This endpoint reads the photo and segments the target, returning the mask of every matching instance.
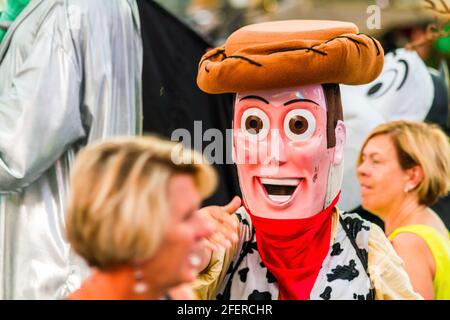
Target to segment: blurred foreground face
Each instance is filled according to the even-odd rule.
[[[145,269],[152,274],[147,274],[148,278],[153,279],[163,287],[169,287],[195,280],[199,272],[198,268],[201,261],[200,253],[202,248],[202,242],[204,238],[210,236],[214,229],[205,216],[201,215],[198,211],[201,200],[193,179],[190,175],[178,174],[171,178],[168,187],[168,199],[170,216],[168,221],[167,230],[160,246],[153,257],[146,265]]]
[[[376,136],[369,140],[362,152],[362,161],[356,170],[361,188],[362,204],[363,208],[377,214],[384,212],[394,203],[398,202],[398,197],[404,197],[404,187],[407,177],[400,165],[395,147],[390,137],[384,134]]]

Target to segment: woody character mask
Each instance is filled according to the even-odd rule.
[[[234,121],[234,158],[237,165],[241,187],[247,208],[255,215],[266,218],[287,219],[308,218],[318,213],[336,197],[340,189],[342,156],[345,139],[345,127],[342,121],[342,109],[339,103],[339,90],[337,85],[310,85],[283,89],[238,93],[236,99]],[[328,188],[328,180],[336,182]]]

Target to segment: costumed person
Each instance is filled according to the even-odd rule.
[[[234,119],[234,158],[237,165],[244,204],[237,212],[239,241],[231,249],[215,251],[209,258],[205,252],[205,269],[194,285],[200,297],[207,299],[351,299],[420,299],[419,295],[415,293],[399,258],[381,229],[354,214],[342,212],[336,207],[341,188],[344,145],[346,136],[338,83],[355,84],[369,83],[378,76],[383,66],[383,49],[375,39],[360,33],[355,25],[347,22],[290,20],[255,24],[240,29],[230,36],[223,47],[217,48],[205,54],[199,65],[198,84],[203,91],[210,93],[236,92]]]
[[[439,125],[445,132],[450,132],[449,111],[449,105],[448,101],[449,91],[447,77],[446,66],[442,64],[439,71],[428,67],[414,50],[398,49],[385,55],[385,62],[382,73],[373,81],[368,84],[357,86],[341,85],[341,93],[344,106],[344,118],[349,134],[348,142],[344,150],[346,162],[344,168],[343,189],[339,206],[345,210],[355,210],[361,203],[361,194],[356,175],[356,164],[359,151],[366,137],[377,125],[387,122],[401,120],[422,121]],[[449,228],[450,225],[450,197],[446,196],[432,206]],[[369,213],[358,209],[360,213],[371,220],[375,218]]]
[[[77,151],[92,141],[115,135],[135,135],[141,132],[141,108],[142,41],[140,37],[139,15],[135,1],[131,0],[31,0],[11,23],[0,45],[0,209],[0,299],[52,299],[65,297],[80,286],[89,269],[71,248],[64,236],[65,206],[70,168]],[[27,2],[8,0],[5,13],[17,5]]]

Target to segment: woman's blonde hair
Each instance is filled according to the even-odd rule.
[[[437,200],[450,192],[450,146],[448,138],[442,130],[435,125],[420,122],[406,121],[402,120],[381,124],[372,131],[366,139],[360,151],[358,158],[358,165],[362,164],[362,152],[370,139],[380,135],[388,135],[391,139],[395,147],[399,163],[402,169],[406,170],[416,166],[421,166],[424,176],[422,180],[413,191],[417,193],[420,204],[428,206],[434,204]]]
[[[87,260],[89,265],[101,269],[109,269],[117,266],[151,258],[157,249],[164,235],[169,214],[167,191],[170,178],[177,174],[187,174],[191,175],[202,198],[211,195],[216,186],[217,178],[215,172],[197,152],[184,148],[179,144],[153,137],[141,137],[137,138],[119,138],[86,147],[78,155],[71,174],[71,186],[66,223],[68,239],[76,252]]]

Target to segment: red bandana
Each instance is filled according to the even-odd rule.
[[[276,277],[279,288],[279,299],[284,300],[307,300],[309,297],[324,260],[329,250],[330,245],[332,218],[332,211],[339,199],[340,192],[329,206],[318,214],[306,219],[287,219],[283,220],[263,218],[252,215],[248,208],[244,205],[251,218],[255,228],[258,250],[263,262],[270,272]]]

